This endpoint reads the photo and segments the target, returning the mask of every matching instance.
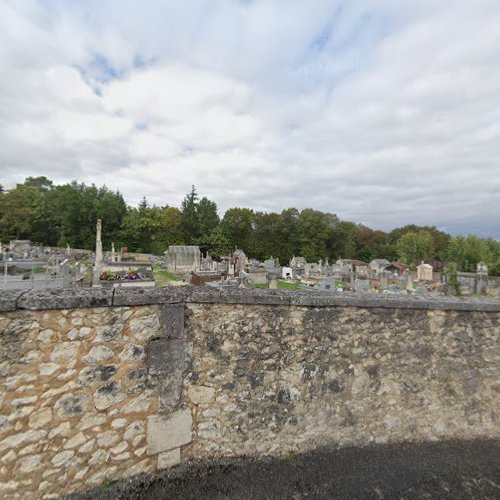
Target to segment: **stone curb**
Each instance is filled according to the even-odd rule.
[[[289,305],[309,307],[350,307],[474,311],[500,312],[500,301],[451,297],[437,297],[358,293],[303,292],[280,290],[252,289],[240,289],[222,290],[193,287],[162,287],[160,288],[127,288],[107,289],[95,288],[91,289],[34,291],[12,290],[0,292],[0,311],[4,312],[19,309],[37,310],[119,306],[180,304],[195,303],[273,305]]]

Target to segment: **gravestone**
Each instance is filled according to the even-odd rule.
[[[387,288],[388,284],[388,277],[386,272],[385,271],[381,271],[379,274],[380,290],[384,290]]]
[[[270,258],[264,261],[264,265],[265,269],[274,269],[275,267],[275,261],[273,257]]]
[[[370,290],[369,280],[365,279],[361,279],[357,278],[354,284],[354,288],[356,292],[369,292]]]
[[[409,292],[412,292],[413,290],[413,278],[411,272],[412,271],[407,270],[409,271],[405,271],[405,276],[404,274],[405,280],[405,290]]]

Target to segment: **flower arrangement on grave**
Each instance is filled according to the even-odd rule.
[[[118,275],[116,273],[106,270],[108,271],[103,271],[100,276],[100,280],[111,281],[119,280],[120,279]]]
[[[133,281],[137,280],[146,279],[138,269],[129,269],[128,271],[112,272],[114,271],[107,270],[101,273],[100,280],[109,281]]]
[[[129,269],[125,275],[124,274],[123,279],[128,280],[138,280],[142,278],[138,270],[135,270]]]

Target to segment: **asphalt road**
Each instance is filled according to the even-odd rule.
[[[369,446],[365,448],[352,448],[337,450],[323,450],[297,456],[291,455],[281,459],[227,459],[211,462],[193,462],[150,476],[143,475],[101,487],[83,494],[67,497],[75,500],[92,499],[240,499],[342,499],[361,498],[384,499],[500,499],[500,441],[454,441],[452,442]]]

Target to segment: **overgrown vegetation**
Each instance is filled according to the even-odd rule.
[[[413,266],[428,258],[457,263],[457,271],[474,271],[479,260],[487,263],[490,274],[500,275],[500,243],[492,238],[481,239],[473,235],[452,237],[432,226],[407,225],[386,233],[363,225],[341,220],[333,213],[327,213],[309,208],[301,210],[288,208],[279,213],[266,213],[242,207],[229,208],[220,219],[215,202],[205,197],[200,198],[194,186],[184,199],[180,207],[152,205],[144,198],[138,207],[127,206],[121,194],[102,187],[74,182],[57,186],[45,177],[29,178],[9,191],[0,190],[0,241],[7,242],[12,239],[29,239],[36,243],[44,245],[92,249],[95,243],[95,225],[98,218],[103,220],[103,248],[109,248],[114,240],[116,248],[127,247],[129,251],[161,255],[169,245],[199,245],[202,250],[217,258],[241,247],[248,256],[262,260],[273,256],[282,264],[287,264],[293,255],[301,255],[311,262],[327,258],[331,262],[341,257],[357,259],[368,262],[375,258],[398,259]]]

